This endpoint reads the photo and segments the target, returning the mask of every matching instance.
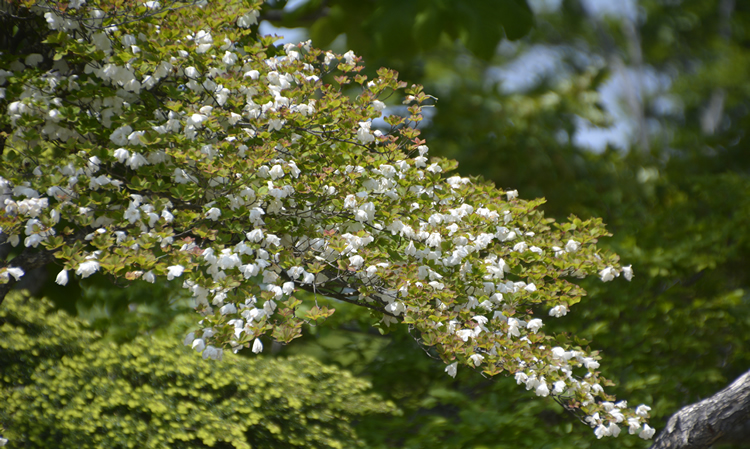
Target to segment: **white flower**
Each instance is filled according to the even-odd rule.
[[[443,283],[436,281],[432,281],[427,285],[429,285],[434,289],[439,290],[443,290],[445,286]]]
[[[633,435],[634,434],[638,433],[640,429],[640,421],[639,419],[634,417],[630,417],[627,421],[629,428],[629,434]]]
[[[123,125],[115,130],[110,136],[110,140],[116,145],[121,146],[128,144],[127,136],[131,134],[133,130],[129,125]]]
[[[646,440],[650,439],[654,436],[655,432],[655,429],[647,425],[649,424],[644,424],[644,426],[643,430],[639,433],[639,437]]]
[[[222,63],[223,61],[226,65],[230,66],[236,63],[238,59],[236,54],[233,53],[227,50],[222,58]]]
[[[234,125],[242,119],[242,116],[233,112],[230,112],[230,117],[228,121],[229,121],[230,125]]]
[[[599,368],[600,364],[595,360],[593,358],[587,357],[582,360],[582,363],[586,369],[590,370]]]
[[[223,350],[219,348],[215,348],[214,346],[208,345],[202,355],[203,359],[207,359],[210,358],[216,360],[222,360],[223,354]]]
[[[252,348],[252,352],[256,354],[260,353],[263,349],[263,345],[260,339],[256,338],[254,341]]]
[[[440,173],[443,171],[441,166],[439,164],[435,163],[434,163],[425,169],[428,171],[432,173]]]
[[[547,397],[549,394],[549,389],[546,383],[546,382],[543,381],[536,387],[535,392],[536,394],[541,397]]]
[[[284,176],[284,172],[282,167],[280,166],[282,165],[275,165],[270,169],[269,173],[273,181]]]
[[[507,200],[509,201],[513,199],[518,197],[518,191],[516,190],[511,190],[513,191],[508,191],[506,192]]]
[[[273,314],[277,307],[276,303],[272,300],[267,300],[264,304],[263,309],[266,313],[269,316]]]
[[[130,223],[134,223],[136,221],[140,218],[140,211],[131,203],[130,207],[125,211],[124,215],[124,219],[128,220]]]
[[[648,413],[651,409],[650,407],[642,404],[638,406],[635,410],[636,415],[640,416],[641,417],[646,418],[648,417]]]
[[[255,10],[241,16],[237,20],[237,26],[241,28],[248,28],[253,25],[257,23],[257,19],[259,16],[259,12]]]
[[[366,144],[374,141],[375,137],[370,133],[371,122],[359,122],[360,127],[357,131],[357,136],[358,140],[364,144]]]
[[[355,62],[356,56],[352,50],[347,51],[343,56],[347,64],[354,64]]]
[[[472,354],[474,355],[470,356],[470,360],[474,363],[474,366],[479,366],[482,362],[484,360],[484,356],[477,354]]]
[[[249,213],[249,218],[252,223],[257,226],[263,224],[263,221],[262,216],[265,215],[265,211],[258,207],[254,207],[256,208],[251,209]]]
[[[287,270],[287,274],[293,279],[295,280],[302,276],[305,272],[303,268],[299,266],[295,266]]]
[[[94,260],[89,260],[80,264],[76,270],[76,274],[81,276],[82,278],[86,278],[94,273],[99,270],[100,266],[98,262]]]
[[[558,317],[558,318],[566,315],[568,311],[568,310],[567,306],[563,305],[559,305],[554,307],[550,310],[549,315],[554,317]]]
[[[269,120],[268,128],[269,126],[269,131],[276,130],[280,130],[285,122],[284,120],[278,119],[271,119],[272,120]]]
[[[288,163],[288,165],[291,174],[294,178],[298,178],[301,172],[301,171],[293,160]],[[335,192],[335,188],[333,188],[334,194]]]
[[[176,277],[180,277],[184,271],[184,267],[181,265],[176,265],[172,266],[169,266],[168,269],[167,279],[172,280]]]
[[[350,266],[356,269],[357,269],[361,268],[364,262],[364,258],[358,255],[356,255],[349,258],[350,264]]]
[[[130,167],[131,169],[136,170],[142,166],[149,165],[148,160],[139,153],[135,152],[130,155],[130,156],[127,160],[126,165]]]
[[[573,240],[569,240],[565,246],[565,250],[570,253],[576,252],[580,247],[580,243]]]
[[[214,221],[218,220],[218,219],[221,215],[221,210],[215,207],[210,208],[206,213],[206,218],[208,218]]]
[[[616,277],[617,273],[613,267],[607,267],[599,272],[600,277],[603,282],[607,282],[612,280]]]
[[[441,245],[442,239],[440,234],[436,232],[432,232],[426,240],[426,244],[431,247],[437,247]]]
[[[125,161],[129,158],[130,154],[129,151],[123,148],[118,148],[120,149],[115,150],[114,155],[117,160],[121,163],[125,163]]]
[[[167,223],[171,223],[173,221],[174,217],[167,209],[164,209],[161,214],[161,216]]]
[[[385,103],[379,100],[374,100],[372,104],[373,108],[378,112],[382,111],[386,107]]]
[[[531,332],[536,333],[543,325],[543,324],[542,320],[537,318],[538,319],[533,319],[528,322],[527,327]]]
[[[354,216],[355,220],[361,222],[370,221],[374,219],[375,211],[375,206],[373,202],[368,202],[363,204],[357,208],[354,212]]]
[[[473,337],[474,335],[473,331],[470,329],[464,329],[457,331],[456,334],[458,337],[462,339],[462,341],[467,342],[469,338]]]
[[[206,115],[195,113],[197,114],[193,114],[186,120],[188,125],[197,126],[195,127],[200,127],[204,121],[208,120],[208,116]]]
[[[143,276],[143,280],[150,283],[155,283],[156,278],[152,271],[147,271]]]
[[[144,144],[142,140],[141,141],[141,137],[145,134],[144,131],[134,131],[129,134],[127,138],[130,145],[139,146],[143,146]]]
[[[479,325],[485,325],[489,321],[486,317],[481,315],[477,315],[477,316],[472,317],[472,320],[476,321]]]
[[[58,274],[55,281],[57,284],[64,286],[68,283],[68,272],[67,270],[63,270],[58,273]]]
[[[220,308],[220,311],[221,315],[225,315],[237,313],[237,309],[235,305],[230,303],[226,304]]]
[[[205,348],[205,342],[202,337],[197,339],[193,340],[192,344],[192,348],[196,350],[198,352],[202,352]]]
[[[523,323],[518,320],[514,318],[509,318],[508,321],[508,336],[511,336],[520,337],[519,325],[522,328],[524,323]]]
[[[11,267],[13,268],[8,268],[4,271],[0,271],[0,278],[6,283],[9,279],[9,275],[15,277],[13,278],[17,281],[24,275],[24,271],[20,268],[16,267]]]
[[[255,242],[259,242],[263,240],[264,236],[263,231],[259,229],[255,229],[245,234],[246,238],[250,241]]]
[[[455,377],[457,373],[457,362],[455,362],[445,367],[445,372],[452,377],[456,378]]]
[[[616,423],[620,423],[624,421],[624,415],[617,409],[612,409],[614,410],[609,410],[609,414],[614,418]]]
[[[622,271],[624,276],[627,281],[631,281],[634,275],[633,272],[632,265],[629,265],[624,267],[623,266]]]

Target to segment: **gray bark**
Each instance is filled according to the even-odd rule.
[[[706,449],[715,444],[740,444],[746,446],[750,443],[750,370],[727,387],[714,395],[697,403],[686,406],[673,415],[669,420],[666,426],[656,438],[650,449]]]

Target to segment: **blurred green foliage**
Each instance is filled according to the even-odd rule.
[[[438,49],[441,42],[460,41],[480,58],[490,59],[502,38],[519,39],[529,32],[534,22],[533,14],[525,0],[368,0],[362,1],[340,0],[312,0],[303,2],[293,9],[284,11],[288,1],[268,1],[262,17],[274,18],[277,25],[290,28],[308,26],[311,38],[321,48],[328,46],[341,34],[346,34],[348,47],[358,54],[365,54],[372,59],[399,60],[392,68],[406,64],[418,54]]]
[[[167,281],[161,278],[152,284],[141,280],[127,283],[118,282],[106,275],[97,274],[85,279],[71,279],[66,287],[62,288],[56,284],[48,283],[41,291],[41,295],[53,302],[56,308],[62,309],[87,321],[92,328],[100,332],[105,339],[120,343],[131,341],[138,336],[145,334],[168,338],[175,334],[185,334],[191,326],[195,325],[193,306],[193,301],[188,291],[181,288],[178,281]],[[49,266],[49,278],[54,278],[57,273]]]
[[[369,414],[395,414],[394,405],[367,391],[371,385],[338,368],[325,366],[311,358],[302,356],[285,359],[247,358],[226,354],[222,361],[206,361],[177,340],[140,337],[121,345],[101,340],[79,320],[61,311],[53,312],[49,301],[29,298],[16,292],[7,296],[0,309],[0,365],[2,372],[0,420],[13,447],[162,448],[232,447],[237,448],[337,448],[360,447],[364,444],[353,429],[353,422]]]

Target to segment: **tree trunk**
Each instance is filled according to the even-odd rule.
[[[684,407],[672,416],[665,427],[655,440],[650,449],[701,449],[708,448],[715,444],[723,443],[748,445],[750,441],[750,370],[727,387],[714,395],[697,403]]]

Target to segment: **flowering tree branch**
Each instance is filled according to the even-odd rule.
[[[55,281],[64,287],[71,271],[83,279],[99,271],[129,281],[173,280],[193,294],[198,324],[184,342],[207,358],[220,359],[224,349],[262,351],[264,337],[287,343],[300,336],[303,323],[327,319],[335,310],[318,306],[315,295],[320,294],[369,309],[380,327],[406,326],[424,348],[446,362],[446,374],[455,376],[460,366],[490,375],[507,374],[538,396],[556,398],[593,428],[597,437],[618,436],[622,426],[645,439],[652,436],[647,406],[629,407],[603,390],[612,383],[600,375],[599,353],[579,346],[574,338],[544,333],[544,320],[565,316],[586,294],[577,280],[591,275],[605,282],[634,276],[632,268],[620,264],[618,256],[596,247],[599,238],[609,235],[600,219],[553,222],[538,209],[544,200],[523,200],[515,190],[502,190],[480,179],[447,174],[457,167],[454,161],[432,157],[416,126],[433,97],[399,80],[395,71],[380,69],[372,80],[361,74],[360,59],[351,51],[341,55],[313,48],[309,42],[275,48],[272,38],[256,35],[260,1],[251,0],[193,4],[203,12],[152,1],[123,8],[121,2],[73,0],[64,9],[55,1],[25,1],[27,15],[43,19],[50,30],[40,53],[0,55],[9,69],[0,71],[0,88],[8,113],[0,116],[0,128],[10,128],[0,166],[0,232],[12,247],[22,246],[21,254],[0,269],[0,284],[9,285],[24,275],[24,268],[56,258],[63,267]],[[402,94],[408,116],[382,115],[388,99]]]

